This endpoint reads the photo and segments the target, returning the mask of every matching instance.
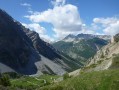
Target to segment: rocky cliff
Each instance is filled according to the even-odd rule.
[[[90,59],[88,62],[88,63],[84,69],[88,71],[96,71],[108,69],[114,69],[119,68],[119,34],[117,34],[113,37],[114,41],[112,42],[111,42],[107,45],[101,48],[101,50],[99,50],[95,56],[91,58]]]

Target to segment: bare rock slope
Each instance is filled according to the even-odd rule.
[[[113,41],[111,42],[107,45],[102,48],[100,48],[102,49],[98,51],[96,55],[92,58],[90,58],[90,59],[87,63],[86,67],[83,68],[87,71],[96,71],[110,69],[115,69],[119,68],[119,34],[118,34],[113,37]]]

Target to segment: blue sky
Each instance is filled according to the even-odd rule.
[[[23,25],[32,30],[34,30],[39,33],[40,37],[44,39],[51,40],[51,41],[60,39],[64,37],[69,34],[76,34],[81,33],[100,34],[106,34],[113,35],[119,32],[119,0],[1,0],[0,3],[0,8],[4,10],[8,13],[15,19],[22,23]]]

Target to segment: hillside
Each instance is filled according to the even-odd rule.
[[[76,77],[67,79],[63,81],[53,85],[46,86],[38,90],[118,90],[119,88],[119,69],[116,70],[110,70],[100,71],[96,72],[84,73]]]
[[[77,64],[74,60],[63,55],[51,45],[48,43],[42,40],[36,32],[28,29],[23,26],[22,25],[22,24],[15,20],[4,11],[0,9],[0,71],[1,73],[8,72],[15,72],[27,75],[31,75],[35,74],[40,75],[44,73],[55,74],[61,75],[68,71],[71,71],[76,69],[80,67],[81,65],[82,64]]]
[[[73,35],[69,35],[62,40],[54,43],[52,45],[61,52],[66,54],[67,55],[71,57],[77,61],[82,63],[84,64],[87,60],[88,59],[96,54],[96,53],[99,49],[105,45],[109,44],[108,43],[108,40],[103,40],[105,39],[99,38],[98,34],[97,37],[95,34],[95,36],[88,34],[80,34],[76,36]],[[102,37],[104,37],[103,34]]]
[[[119,68],[119,38],[118,33],[117,36],[116,34],[112,40],[112,42],[102,48],[100,48],[102,49],[98,51],[96,55],[92,58],[90,58],[90,59],[87,63],[86,67],[84,69],[87,71],[93,71],[91,70],[96,71],[108,69],[115,69]]]
[[[119,56],[119,34],[118,34],[114,36],[109,44],[101,48],[94,57],[90,58],[90,59],[87,63],[83,68],[76,70],[70,73],[69,72],[70,77],[67,76],[67,79],[60,82],[56,84],[43,87],[41,90],[118,90],[119,88]]]

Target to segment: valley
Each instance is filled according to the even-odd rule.
[[[97,17],[99,13],[98,14],[98,4],[96,8],[92,7],[96,10],[91,14],[96,16],[91,17],[89,13],[85,15],[80,15],[78,10],[78,6],[72,5],[74,4],[78,5],[79,1],[75,1],[61,0],[49,0],[47,1],[43,0],[44,3],[40,3],[37,5],[36,1],[27,3],[22,3],[16,8],[9,10],[9,7],[1,9],[1,5],[3,7],[0,2],[0,90],[119,90],[119,19],[117,14],[113,17],[109,17],[105,18]],[[46,9],[45,6],[50,7],[47,11],[41,9]],[[24,12],[24,16],[18,16],[22,14],[21,12]],[[80,16],[82,16],[86,19],[84,20],[80,18]],[[11,0],[10,6],[11,8],[13,1]],[[25,7],[27,9],[27,13],[23,8]],[[13,11],[18,9],[17,13]],[[18,4],[19,0],[18,0],[16,5],[15,8]],[[20,0],[20,2],[25,2],[22,0]],[[116,4],[112,5],[116,7]],[[101,17],[104,12],[100,15]],[[46,4],[46,2],[51,2]],[[88,22],[84,21],[89,20]]]

